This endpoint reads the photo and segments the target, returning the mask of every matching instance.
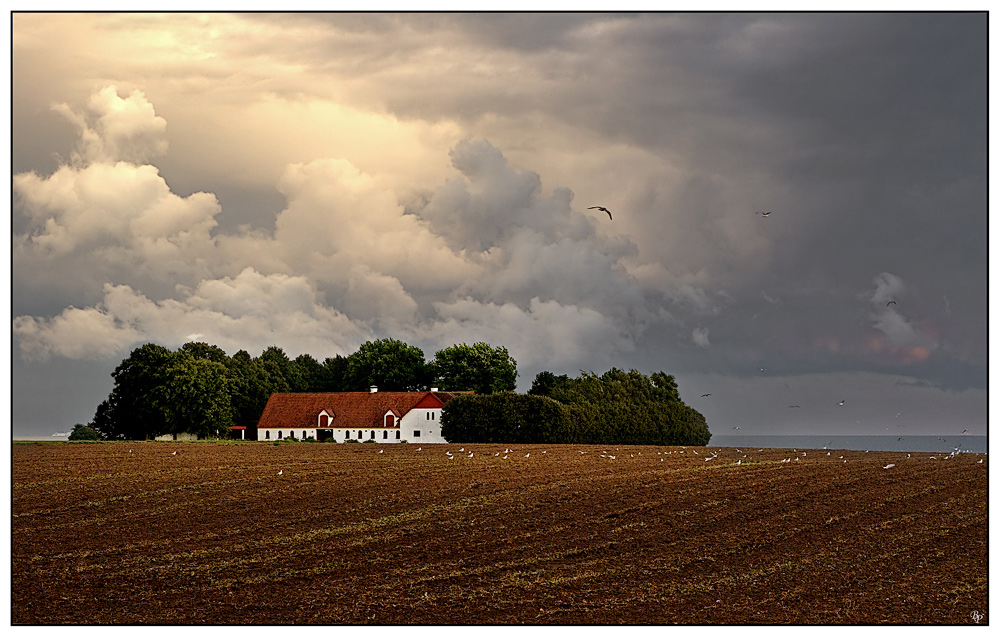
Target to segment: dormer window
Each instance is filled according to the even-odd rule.
[[[384,416],[384,427],[395,427],[395,415],[390,412]]]

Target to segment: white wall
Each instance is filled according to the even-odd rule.
[[[412,409],[398,421],[398,428],[352,428],[348,430],[341,428],[332,428],[335,442],[341,443],[345,441],[345,432],[350,431],[350,440],[362,442],[372,440],[371,435],[374,431],[374,443],[399,443],[405,440],[409,443],[420,443],[431,444],[448,442],[441,436],[441,408],[427,409]],[[276,441],[293,434],[298,441],[308,437],[317,438],[317,428],[272,428],[258,430],[257,441]],[[363,432],[363,437],[358,440],[358,431]],[[388,432],[388,437],[383,439],[383,432]],[[400,433],[400,439],[396,438],[397,429]],[[270,437],[265,436],[269,431]]]

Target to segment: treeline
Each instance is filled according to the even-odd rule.
[[[528,394],[500,393],[489,395],[459,396],[448,402],[442,412],[442,434],[449,442],[520,444],[558,443],[649,445],[706,445],[711,437],[703,415],[681,401],[674,377],[660,372],[646,376],[634,370],[627,372],[613,369],[600,376],[583,372],[577,379],[544,371],[537,375]]]
[[[455,345],[438,351],[432,361],[426,361],[422,350],[391,338],[366,342],[352,355],[327,358],[321,363],[308,353],[290,359],[281,348],[272,345],[255,358],[243,349],[230,357],[220,347],[200,342],[186,343],[175,351],[150,342],[134,350],[112,373],[115,383],[109,397],[100,404],[90,425],[103,439],[141,440],[172,433],[191,433],[203,437],[225,436],[231,426],[255,427],[271,393],[366,391],[374,384],[382,391],[422,391],[434,386],[444,391],[472,390],[482,394],[515,390],[517,374],[516,362],[504,348],[481,343]]]

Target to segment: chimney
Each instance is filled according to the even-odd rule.
[[[437,392],[440,390],[436,387],[431,387],[430,390],[432,392]]]
[[[377,393],[378,389],[376,385],[371,385],[370,388],[370,393]]]

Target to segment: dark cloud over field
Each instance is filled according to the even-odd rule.
[[[49,432],[88,420],[111,386],[110,369],[133,348],[149,340],[173,347],[196,338],[255,355],[271,344],[319,358],[351,352],[365,340],[389,336],[420,346],[429,358],[442,346],[482,340],[507,347],[519,363],[521,389],[542,369],[571,374],[613,366],[676,374],[684,397],[707,416],[712,431],[879,433],[900,412],[911,414],[908,427],[925,432],[985,431],[987,303],[987,39],[985,14],[732,14],[473,14],[115,15],[17,14],[13,21],[13,354],[15,433]],[[865,396],[855,412],[828,409],[846,395]],[[107,378],[105,387],[75,381],[83,368]]]

